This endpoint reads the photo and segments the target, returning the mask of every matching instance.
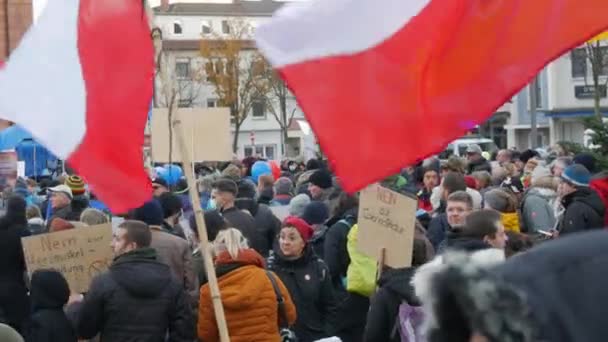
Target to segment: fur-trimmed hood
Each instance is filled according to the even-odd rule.
[[[525,300],[521,293],[513,287],[501,281],[492,273],[492,269],[505,260],[504,251],[496,249],[487,249],[470,254],[457,251],[449,252],[436,258],[431,262],[419,268],[412,281],[418,298],[422,301],[426,316],[425,328],[429,341],[467,341],[472,331],[480,333],[492,341],[503,341],[508,342],[533,341],[533,328]]]

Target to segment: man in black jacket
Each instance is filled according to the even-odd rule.
[[[558,192],[562,199],[562,205],[566,209],[558,225],[558,231],[561,236],[572,233],[585,231],[585,230],[602,228],[604,224],[605,207],[597,192],[589,187],[591,176],[590,172],[582,165],[575,164],[568,167],[563,171],[558,189]]]
[[[468,170],[467,174],[471,174],[477,171],[486,171],[491,173],[492,169],[491,165],[482,155],[482,150],[480,146],[476,144],[472,144],[467,147],[466,151],[468,163]]]
[[[157,261],[155,249],[149,248],[151,236],[149,228],[145,223],[137,221],[125,221],[119,227],[113,238],[112,245],[116,256],[108,271],[101,274],[93,279],[86,297],[77,299],[72,298],[68,310],[75,321],[77,332],[80,338],[91,339],[100,332],[101,342],[142,341],[150,341],[165,342],[167,335],[170,341],[193,341],[195,337],[195,330],[192,312],[186,294],[182,288],[172,277],[168,266]]]

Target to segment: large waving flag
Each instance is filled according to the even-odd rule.
[[[56,155],[64,159],[88,181],[92,190],[117,213],[138,206],[151,196],[151,186],[144,170],[142,148],[144,140],[144,130],[153,89],[154,56],[149,27],[142,0],[51,0],[47,5],[36,24],[29,30],[0,73],[0,117],[16,122],[31,132],[37,140],[44,144]]]
[[[440,150],[473,126],[487,118],[526,84],[548,62],[608,28],[607,0],[315,0],[289,5],[281,9],[270,22],[257,28],[256,39],[260,49],[280,73],[296,96],[315,132],[324,151],[332,163],[346,190],[354,191]]]

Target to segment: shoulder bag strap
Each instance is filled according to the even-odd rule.
[[[265,270],[267,276],[271,282],[274,290],[278,305],[279,324],[279,328],[288,328],[288,322],[286,313],[284,300],[282,296],[278,285],[275,278],[271,271]]]

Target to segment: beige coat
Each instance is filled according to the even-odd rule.
[[[163,231],[160,226],[150,226],[152,236],[151,247],[156,250],[160,261],[168,265],[177,280],[190,295],[195,302],[198,302],[198,283],[196,279],[192,264],[192,253],[187,241],[179,237]]]

